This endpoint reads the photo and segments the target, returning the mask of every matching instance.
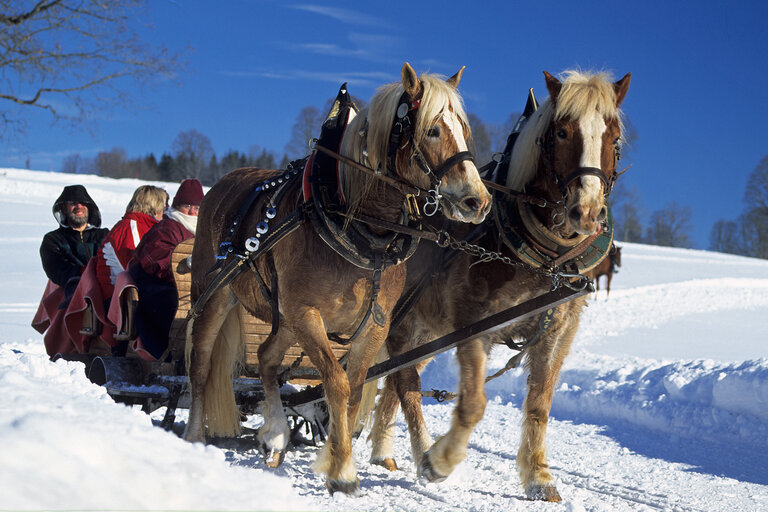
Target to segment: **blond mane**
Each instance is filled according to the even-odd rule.
[[[399,101],[404,91],[403,83],[396,82],[380,87],[367,107],[361,110],[347,127],[341,147],[342,154],[376,170],[380,170],[384,174],[389,174],[387,161],[390,133],[395,117]],[[420,145],[430,128],[435,125],[445,110],[451,108],[464,125],[465,133],[469,134],[469,124],[463,105],[463,101],[456,89],[445,81],[445,77],[434,74],[422,74],[419,78],[424,88],[420,105],[417,111],[414,137],[416,145]],[[373,188],[374,180],[360,172],[340,164],[340,177],[345,197],[350,204],[360,200]]]
[[[622,114],[616,105],[616,96],[611,75],[605,72],[590,73],[573,70],[566,70],[561,75],[562,87],[557,100],[556,112],[549,98],[544,102],[522,129],[515,144],[511,157],[507,179],[507,187],[520,191],[536,176],[540,152],[537,142],[552,121],[568,117],[577,120],[594,112],[600,113],[608,119],[617,119],[623,134]]]

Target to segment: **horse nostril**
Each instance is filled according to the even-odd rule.
[[[600,223],[602,223],[607,217],[607,208],[606,206],[602,206],[599,211],[597,217],[596,221]]]
[[[480,201],[475,197],[470,197],[465,199],[462,203],[465,209],[471,211],[478,211],[480,207]]]
[[[570,210],[568,214],[571,220],[575,222],[580,222],[582,217],[582,210],[580,206],[575,206]]]

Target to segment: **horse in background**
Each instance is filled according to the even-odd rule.
[[[608,297],[610,293],[610,287],[613,275],[618,272],[617,268],[621,267],[621,248],[615,245],[612,245],[607,258],[600,262],[600,264],[592,270],[593,279],[596,287],[596,292],[600,290],[600,277],[605,276],[606,278],[606,297]]]
[[[565,71],[563,82],[544,71],[549,97],[521,128],[510,154],[505,156],[496,180],[514,191],[511,196],[496,195],[493,207],[494,222],[485,221],[481,234],[471,233],[470,241],[488,251],[500,251],[510,262],[491,258],[478,260],[464,251],[453,255],[445,249],[423,244],[408,262],[408,286],[415,284],[426,271],[432,274],[431,280],[402,322],[390,332],[386,347],[391,357],[551,290],[554,273],[586,273],[604,257],[613,238],[607,199],[617,175],[616,168],[622,131],[620,107],[629,87],[630,74],[613,84],[605,73],[591,74]],[[506,344],[525,349],[528,390],[523,409],[522,435],[516,460],[526,496],[534,500],[561,501],[546,459],[545,433],[556,381],[577,329],[586,298],[581,297],[551,309],[546,313],[458,345],[459,376],[458,397],[450,429],[433,443],[421,413],[421,384],[418,372],[426,363],[404,369],[387,377],[376,410],[370,437],[373,443],[370,461],[395,470],[392,442],[398,403],[402,406],[409,430],[413,459],[420,477],[429,481],[443,481],[465,457],[471,432],[484,415],[485,405],[486,360],[494,344]],[[468,228],[453,226],[456,239],[471,232]]]
[[[441,205],[446,218],[480,224],[490,210],[491,199],[466,148],[471,130],[457,89],[463,69],[449,79],[427,74],[418,77],[407,62],[401,69],[401,82],[381,86],[367,107],[354,116],[344,130],[339,151],[344,157],[384,174],[390,181],[382,181],[341,160],[337,163],[342,197],[351,221],[338,231],[369,241],[350,250],[346,241],[331,241],[312,215],[320,215],[319,194],[315,193],[312,202],[306,200],[308,186],[291,171],[240,169],[227,174],[207,193],[201,205],[193,254],[191,298],[196,301],[205,294],[207,301],[188,323],[187,356],[192,398],[185,440],[203,443],[206,435],[237,435],[240,418],[231,386],[244,350],[236,304],[241,304],[252,316],[273,324],[273,334],[258,348],[259,370],[265,391],[264,424],[258,433],[273,467],[280,463],[291,434],[279,394],[278,369],[286,351],[297,342],[320,373],[331,420],[327,439],[312,469],[325,475],[328,491],[355,492],[360,486],[351,452],[350,426],[356,417],[365,375],[388,333],[390,313],[404,288],[407,252],[402,247],[419,240],[405,240],[385,227],[364,225],[354,218],[373,218],[396,226],[407,218],[411,199],[391,181],[419,190]],[[258,235],[263,234],[262,242],[282,229],[278,221],[294,216],[304,220],[281,235],[270,249],[245,259],[251,268],[210,292],[209,284],[224,270],[212,271],[223,244],[258,252]],[[332,353],[328,332],[350,341],[345,372]],[[398,124],[410,127],[400,141],[391,145],[391,133]],[[261,189],[245,213],[240,205]]]

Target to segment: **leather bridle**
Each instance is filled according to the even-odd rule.
[[[394,167],[398,149],[404,148],[410,142],[413,147],[411,158],[430,179],[430,187],[425,198],[424,215],[433,216],[439,210],[440,190],[442,179],[449,170],[461,162],[468,160],[474,162],[474,157],[470,151],[461,151],[448,158],[436,169],[432,169],[416,143],[414,135],[415,117],[420,106],[420,100],[412,100],[407,92],[403,92],[398,104],[394,123],[391,131],[388,149],[388,161],[390,166]],[[390,167],[389,173],[397,175]]]
[[[614,148],[614,163],[613,170],[608,177],[604,170],[596,167],[578,167],[563,177],[556,172],[554,162],[554,123],[551,123],[549,128],[543,138],[537,139],[537,144],[541,149],[547,169],[547,174],[557,187],[562,199],[553,203],[557,205],[564,205],[567,194],[568,186],[574,181],[585,176],[595,176],[602,182],[604,191],[603,195],[606,203],[618,177],[616,170],[620,157],[620,150],[617,144]],[[548,204],[552,204],[552,201],[543,200]]]

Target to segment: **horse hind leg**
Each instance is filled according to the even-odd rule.
[[[385,383],[375,408],[374,417],[374,423],[368,438],[372,444],[370,463],[381,466],[391,471],[396,471],[398,467],[394,457],[393,443],[395,422],[399,405],[398,396],[394,386],[393,376],[385,377]]]
[[[283,461],[287,445],[290,439],[290,430],[279,391],[278,372],[281,363],[286,352],[295,341],[291,332],[283,325],[274,336],[270,336],[258,349],[259,371],[265,394],[265,399],[263,403],[263,413],[264,423],[258,433],[258,438],[265,452],[265,462],[268,467],[277,468]]]
[[[238,348],[228,344],[239,344],[240,340],[227,339],[234,335],[234,322],[238,322],[237,328],[239,329],[239,319],[234,308],[237,301],[228,289],[223,289],[213,295],[206,304],[198,317],[189,321],[187,328],[187,338],[185,354],[191,390],[191,403],[189,415],[183,438],[191,442],[205,442],[205,418],[211,415],[207,409],[214,405],[210,402],[222,400],[227,402],[230,415],[238,414],[232,409],[235,397],[217,396],[219,390],[216,384],[222,380],[229,380],[229,386],[224,385],[225,390],[231,388],[231,367],[235,360],[234,356],[224,357],[224,353]],[[230,430],[235,419],[230,418],[226,421]],[[221,329],[226,324],[230,324],[228,329]],[[215,357],[217,364],[213,365]]]
[[[437,440],[434,444],[424,455],[419,466],[419,476],[430,481],[440,481],[445,479],[465,457],[470,435],[476,425],[483,417],[486,405],[485,384],[485,375],[487,352],[482,339],[473,339],[457,348],[460,370],[459,396],[449,431]]]

